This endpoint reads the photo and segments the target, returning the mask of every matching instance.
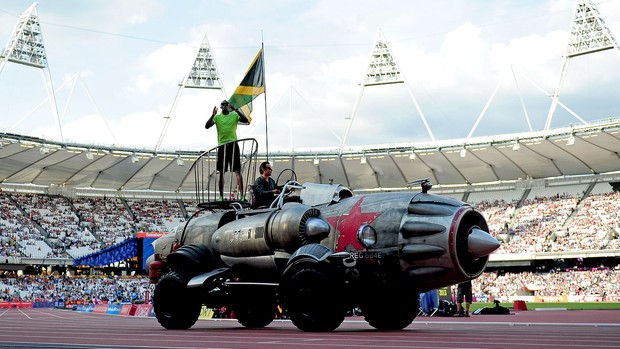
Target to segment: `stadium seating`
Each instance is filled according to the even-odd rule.
[[[8,193],[4,191],[0,195],[0,257],[16,256],[40,258],[62,257],[74,258],[86,255],[134,236],[139,231],[169,231],[198,211],[194,201],[154,199],[130,199],[99,197],[95,198],[83,197],[72,198],[35,194]],[[491,233],[503,242],[496,254],[620,249],[620,193],[612,191],[609,183],[597,183],[588,191],[585,185],[576,185],[525,190],[473,192],[466,198],[486,216]],[[601,268],[580,270],[555,270],[547,273],[485,273],[473,283],[476,297],[507,297],[525,293],[537,296],[580,295],[595,295],[600,298],[618,299],[620,291],[617,287],[620,282],[620,270]],[[61,279],[28,277],[21,280],[0,279],[0,300],[50,298],[60,286],[62,296],[71,301],[101,299],[112,299],[109,289],[115,283],[106,278],[75,278],[71,281]],[[143,292],[152,288],[147,278],[136,278],[131,285],[122,286],[121,297],[131,297],[126,290],[135,289]],[[45,287],[35,287],[36,282],[52,283]]]

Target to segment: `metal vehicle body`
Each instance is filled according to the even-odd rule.
[[[238,322],[247,327],[265,327],[273,320],[278,305],[285,309],[295,326],[304,331],[331,331],[337,328],[352,309],[357,308],[372,327],[382,330],[399,330],[409,325],[418,313],[418,293],[479,277],[486,266],[489,254],[499,247],[499,242],[489,235],[487,224],[481,213],[465,202],[428,193],[431,185],[425,180],[420,191],[352,195],[352,191],[340,185],[290,182],[285,184],[281,194],[269,209],[246,209],[238,206],[190,219],[184,227],[153,242],[156,259],[149,262],[152,281],[157,283],[153,298],[156,317],[162,326],[169,329],[187,329],[198,319],[202,305],[217,309],[223,306],[234,311]]]

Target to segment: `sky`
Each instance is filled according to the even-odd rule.
[[[441,0],[437,1],[297,0],[256,1],[252,0],[169,1],[165,0],[40,0],[37,6],[49,68],[44,70],[8,62],[0,72],[0,129],[4,131],[75,143],[148,149],[175,150],[209,150],[217,144],[215,130],[203,128],[214,107],[235,90],[258,51],[264,45],[267,94],[255,99],[252,124],[238,126],[238,138],[254,137],[259,141],[259,152],[304,152],[320,149],[346,149],[366,145],[416,144],[426,142],[543,130],[551,102],[550,95],[558,83],[576,2],[572,0]],[[555,128],[620,116],[620,50],[608,50],[570,59],[560,94],[561,107],[554,113],[551,126]],[[361,87],[379,30],[388,42],[406,83]],[[179,89],[179,84],[188,73],[206,34],[225,89],[221,90]],[[18,0],[1,0],[0,5],[0,50],[7,45],[18,18],[33,2]],[[620,0],[597,1],[598,10],[617,42],[620,37]],[[57,118],[48,100],[47,81],[56,91]],[[172,114],[172,106],[175,100],[179,103]]]

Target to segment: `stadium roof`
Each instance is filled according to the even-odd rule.
[[[372,145],[343,151],[339,156],[337,149],[299,153],[273,153],[268,156],[275,169],[274,177],[285,168],[294,168],[299,182],[340,183],[356,191],[395,190],[407,189],[412,181],[428,177],[435,186],[463,186],[475,184],[597,174],[616,173],[620,179],[620,119],[611,119],[603,122],[552,130],[546,134],[538,132],[435,142],[435,144],[405,144],[381,146]],[[191,165],[201,152],[180,151],[161,153],[155,151],[63,144],[15,134],[0,133],[0,181],[5,188],[9,185],[29,185],[35,188],[63,188],[174,193],[195,193],[195,188]],[[267,156],[259,150],[258,160],[263,161]]]

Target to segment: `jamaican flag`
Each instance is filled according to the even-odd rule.
[[[265,77],[263,53],[263,49],[261,48],[248,69],[245,76],[233,94],[228,100],[230,104],[242,110],[251,122],[252,102],[256,97],[265,92]]]

